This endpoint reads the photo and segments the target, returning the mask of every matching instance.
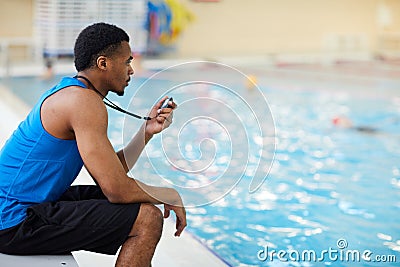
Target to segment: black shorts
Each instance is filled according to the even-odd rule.
[[[115,254],[119,248],[126,240],[130,232],[138,214],[140,208],[140,204],[113,204],[108,201],[98,186],[80,186],[71,186],[57,202],[51,202],[39,204],[30,207],[27,211],[27,218],[21,223],[8,229],[0,230],[0,252],[8,254],[21,255],[48,254],[57,255],[68,254],[72,251],[85,250],[107,254]]]

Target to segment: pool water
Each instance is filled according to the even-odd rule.
[[[259,85],[269,104],[275,124],[275,157],[267,179],[256,192],[250,194],[248,189],[252,174],[246,172],[232,189],[220,198],[206,205],[188,209],[188,229],[210,248],[232,266],[398,266],[400,258],[400,93],[393,92],[393,87],[399,88],[400,82],[391,83],[388,90],[385,84],[365,83],[365,89],[352,90],[350,81],[343,82],[342,90],[331,90],[332,83],[339,84],[332,79],[331,83],[310,84],[302,81],[287,81],[277,84],[262,80]],[[180,187],[189,187],[203,182],[199,177],[172,167],[168,157],[177,157],[179,155],[158,153],[161,148],[176,145],[183,161],[192,162],[199,157],[214,153],[218,163],[211,165],[212,171],[206,173],[210,182],[218,178],[218,173],[225,170],[229,160],[222,161],[233,153],[223,129],[235,129],[232,125],[239,124],[245,125],[248,140],[243,142],[243,147],[257,148],[257,138],[252,138],[251,132],[258,130],[249,122],[224,119],[225,128],[208,125],[207,131],[196,132],[196,124],[191,124],[179,132],[174,128],[174,124],[184,125],[179,116],[187,118],[177,109],[173,124],[162,138],[156,137],[149,144],[144,156],[139,160],[131,174],[140,179],[162,175],[167,181]],[[60,77],[46,82],[30,77],[1,81],[30,105],[44,91]],[[109,135],[116,149],[122,146],[127,135],[132,134],[141,123],[110,110],[110,124]],[[160,97],[160,92],[171,86],[170,81],[161,80],[153,82],[154,91],[149,91],[149,98],[137,94],[135,112],[142,113]],[[332,123],[332,117],[343,114],[349,117],[356,126],[366,126],[374,128],[377,132],[369,133],[335,127]],[[146,79],[137,78],[130,85],[124,98],[109,97],[124,107],[128,107],[132,98]],[[372,252],[359,258],[346,260],[344,256],[349,251]],[[316,260],[295,258],[304,251],[316,253]],[[209,91],[223,98],[223,91],[212,87]],[[178,104],[184,100],[184,93],[174,95]],[[376,262],[376,255],[387,261],[393,261],[395,255],[398,262]],[[214,139],[210,143],[198,141],[200,134],[205,140]],[[281,250],[286,252],[279,260],[276,253]],[[252,93],[242,89],[241,94]],[[149,179],[149,183],[158,181]],[[185,194],[189,202],[191,198]],[[265,254],[266,247],[269,253]]]

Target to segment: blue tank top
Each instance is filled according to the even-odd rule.
[[[85,84],[74,78],[64,77],[59,84],[43,94],[39,101],[34,107],[25,120],[21,122],[18,127],[7,141],[0,152],[0,230],[14,226],[21,222],[25,219],[27,208],[35,204],[39,203],[55,201],[67,190],[81,170],[83,163],[77,147],[76,140],[65,140],[54,137],[45,130],[42,124],[40,112],[43,101],[48,97],[62,89],[71,86],[79,86],[85,88]]]

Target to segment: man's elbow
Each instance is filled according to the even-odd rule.
[[[128,178],[124,181],[119,183],[116,182],[112,183],[108,183],[101,185],[102,190],[107,199],[111,203],[117,204],[140,203],[149,202],[148,195],[144,193],[142,189],[139,188],[134,179]]]
[[[115,204],[125,204],[133,202],[127,197],[130,196],[126,193],[122,192],[116,188],[111,188],[104,190],[103,188],[103,192],[109,202]]]
[[[124,197],[117,195],[106,195],[107,199],[110,203],[117,204],[124,204],[129,203]]]

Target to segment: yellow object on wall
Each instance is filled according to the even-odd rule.
[[[188,23],[194,20],[194,14],[187,9],[186,7],[176,0],[165,0],[165,2],[171,10],[172,16],[170,24],[170,31],[168,34],[163,32],[160,36],[160,43],[164,44],[168,44],[175,41],[177,38],[186,27]]]

